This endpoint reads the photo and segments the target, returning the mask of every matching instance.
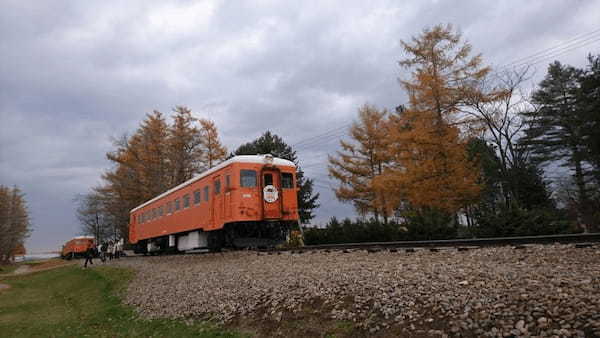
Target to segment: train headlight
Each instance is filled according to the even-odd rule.
[[[270,165],[272,165],[274,161],[274,159],[272,155],[271,154],[268,154],[264,155],[264,160],[265,164]]]

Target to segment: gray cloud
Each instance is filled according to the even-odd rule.
[[[396,79],[408,75],[396,63],[403,56],[399,41],[418,34],[425,26],[448,22],[457,25],[489,64],[502,65],[595,29],[600,5],[594,2],[543,1],[526,3],[466,1],[457,2],[337,1],[279,2],[171,1],[140,1],[91,3],[70,1],[39,3],[4,1],[0,16],[0,184],[20,186],[27,195],[36,229],[26,246],[34,250],[53,249],[78,231],[72,198],[99,183],[101,174],[109,165],[104,156],[111,148],[111,138],[133,131],[148,112],[157,109],[167,113],[176,105],[188,105],[198,115],[215,120],[225,143],[231,148],[253,139],[269,128],[292,144],[350,122],[361,104],[368,102],[390,109],[406,100]],[[351,206],[339,204],[327,186],[326,155],[337,150],[337,137],[298,147],[299,155],[308,175],[316,178],[322,197],[317,221],[322,223],[330,216],[353,215]],[[558,57],[561,61],[580,66],[585,63],[585,54],[599,51],[597,43]],[[539,81],[548,62],[542,62],[534,81]]]

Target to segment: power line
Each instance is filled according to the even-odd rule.
[[[326,137],[328,135],[335,132],[339,132],[339,130],[349,127],[353,123],[347,123],[347,124],[334,128],[325,132],[324,133],[313,136],[297,142],[292,145],[293,149],[301,145],[310,141],[313,141],[314,139],[318,139],[322,137]]]
[[[526,66],[531,66],[545,61],[549,59],[555,58],[561,55],[563,55],[569,52],[586,46],[596,42],[600,41],[600,33],[598,35],[585,40],[583,40],[574,45],[566,45],[551,52],[534,58],[532,58],[527,61],[522,62],[501,67],[496,71],[496,73],[510,68],[515,69],[520,68]]]
[[[559,48],[563,48],[567,45],[575,44],[583,41],[581,41],[577,41],[582,39],[584,41],[594,37],[598,36],[597,33],[600,33],[600,28],[589,32],[578,35],[566,41],[564,41],[560,44],[544,49],[528,56],[517,59],[501,67],[502,68],[510,67],[512,65],[519,64],[525,62],[529,59],[537,58],[549,52],[552,53],[555,49]]]

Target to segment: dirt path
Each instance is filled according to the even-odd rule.
[[[4,274],[0,274],[0,277],[6,277],[11,276],[22,275],[42,271],[53,269],[66,266],[77,264],[77,262],[70,261],[70,262],[65,261],[56,259],[51,259],[42,263],[34,265],[24,264],[20,265],[17,269],[10,273]]]
[[[31,266],[27,265],[22,265],[17,268],[17,269],[12,272],[13,275],[18,275],[27,273],[31,271],[32,270]]]

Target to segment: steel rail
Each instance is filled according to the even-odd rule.
[[[513,245],[567,243],[581,243],[600,242],[600,233],[587,233],[583,234],[575,234],[555,235],[533,236],[505,237],[486,238],[464,239],[407,241],[377,242],[350,243],[334,244],[310,245],[297,248],[292,248],[276,249],[273,251],[297,251],[328,250],[358,249],[379,248],[383,249],[388,248],[419,248],[464,247],[477,247]]]

